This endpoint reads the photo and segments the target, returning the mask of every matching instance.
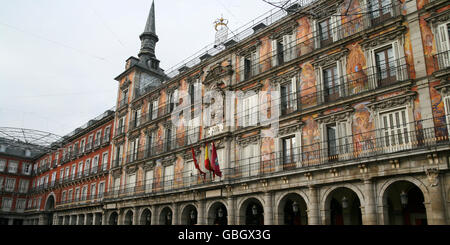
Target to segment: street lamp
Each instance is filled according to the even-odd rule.
[[[403,207],[407,206],[408,202],[408,196],[406,192],[404,191],[402,191],[400,195],[400,200]]]
[[[190,213],[190,217],[193,222],[195,218],[195,212],[193,209]]]
[[[342,199],[342,206],[344,209],[348,208],[349,204],[347,198],[344,196]]]
[[[223,217],[223,212],[222,208],[219,208],[218,213],[218,217],[221,218]]]
[[[258,213],[258,211],[256,205],[253,205],[252,209],[252,213],[253,215],[257,215]]]
[[[299,205],[298,205],[297,201],[294,201],[292,205],[293,211],[294,213],[298,213],[299,209]]]
[[[171,224],[172,217],[172,213],[170,212],[168,212],[167,215],[167,220],[168,224]]]

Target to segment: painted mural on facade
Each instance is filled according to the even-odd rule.
[[[167,93],[164,89],[159,96],[158,107],[158,116],[164,115],[167,110]]]
[[[439,92],[434,87],[440,84],[440,81],[438,81],[430,83],[430,92],[432,108],[432,111],[434,119],[435,132],[437,139],[446,139],[448,136],[448,132],[446,126],[445,111],[444,102],[442,99],[442,97]]]
[[[176,159],[174,170],[174,186],[175,188],[179,188],[183,186],[183,178],[184,164],[184,160],[182,156],[178,155]]]
[[[176,130],[176,143],[178,147],[184,146],[187,142],[186,141],[186,126],[185,128],[186,122],[183,114],[180,114],[178,120]]]
[[[308,62],[306,63],[305,63],[301,66],[302,70],[300,76],[300,91],[301,103],[303,107],[308,107],[312,106],[317,105],[317,97],[316,78],[313,65],[309,62]]]
[[[362,156],[366,153],[370,153],[374,150],[376,146],[375,129],[375,124],[372,116],[367,106],[370,102],[363,102],[354,106],[355,111],[353,116],[352,123],[353,127],[352,128],[354,142],[354,152],[355,156]]]
[[[306,54],[312,52],[314,49],[313,35],[310,23],[309,18],[305,16],[299,19],[298,22],[299,25],[297,29],[297,36],[296,36],[298,48],[298,57]]]
[[[153,189],[154,192],[161,190],[162,186],[163,170],[162,164],[161,160],[157,160],[156,165],[154,169]]]
[[[364,91],[368,91],[368,81],[366,59],[364,53],[361,46],[357,43],[346,46],[349,50],[349,54],[347,58],[347,63],[346,72],[348,75],[348,79],[347,81],[350,95],[357,94]]]
[[[275,157],[276,159],[275,152],[275,138],[271,137],[263,137],[261,140],[261,166],[260,173],[267,173],[274,172],[275,170]]]
[[[303,164],[315,164],[319,162],[320,152],[320,137],[319,124],[315,119],[317,115],[313,116],[307,116],[302,119],[304,125],[302,129],[302,158]]]
[[[161,153],[163,151],[164,143],[164,126],[160,123],[159,123],[157,128],[156,139],[156,151],[157,153]]]
[[[260,60],[261,68],[261,72],[264,72],[270,69],[271,67],[271,60],[272,50],[271,43],[269,37],[265,37],[261,39],[260,54]]]
[[[360,4],[358,0],[345,0],[343,4],[342,5],[341,11],[342,19],[341,17],[342,27],[342,36],[347,37],[356,33],[362,30],[364,27],[362,15],[361,13],[363,12],[361,8]]]
[[[405,54],[406,62],[409,66],[409,70],[410,74],[409,74],[411,79],[415,79],[416,77],[415,71],[413,54],[412,49],[412,45],[410,37],[410,30],[408,27],[407,31],[408,30],[405,36],[404,50]],[[407,26],[407,23],[404,23],[405,26]]]
[[[436,46],[433,33],[425,18],[429,16],[429,15],[425,16],[421,16],[419,20],[419,23],[421,31],[422,39],[423,43],[427,74],[430,75],[435,71],[434,60],[433,55],[436,54]]]

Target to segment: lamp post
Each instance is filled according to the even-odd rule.
[[[402,205],[404,207],[406,207],[408,203],[408,196],[406,192],[404,191],[402,191],[400,195],[401,206]]]
[[[256,205],[253,205],[252,209],[252,213],[255,217],[258,213],[258,211]]]
[[[299,210],[299,206],[297,202],[298,201],[294,201],[292,205],[293,210],[294,214],[297,214]]]
[[[172,223],[172,213],[169,211],[167,214],[166,218],[167,220],[167,225],[171,225]]]
[[[349,205],[347,198],[344,196],[342,199],[342,207],[345,209],[347,209]]]

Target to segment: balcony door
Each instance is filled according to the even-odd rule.
[[[377,25],[382,23],[386,20],[392,17],[392,7],[391,0],[370,0],[368,1],[369,5],[369,13],[371,13],[371,19],[372,25]]]
[[[394,51],[393,50],[392,45],[388,45],[390,46],[375,51],[375,59],[377,76],[378,84],[381,87],[389,85],[397,81],[397,76]]]
[[[339,91],[339,80],[338,78],[337,65],[330,67],[323,70],[323,76],[324,92],[325,102],[333,102],[339,99],[340,96]]]

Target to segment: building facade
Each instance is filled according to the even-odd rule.
[[[119,225],[265,224],[327,225],[336,224],[366,225],[409,224],[450,224],[450,176],[449,171],[450,95],[449,91],[450,43],[450,6],[446,0],[341,0],[323,1],[297,0],[287,8],[264,15],[245,30],[174,70],[163,71],[155,54],[157,39],[154,3],[141,38],[142,45],[138,57],[129,57],[124,70],[116,79],[119,84],[116,110],[111,119],[111,169],[93,181],[105,181],[105,193],[99,201],[85,206],[64,205],[64,194],[71,190],[89,194],[90,179],[65,185],[52,193],[46,189],[30,196],[29,200],[42,197],[40,210],[33,211],[37,218],[44,211],[50,195],[57,202],[51,217],[54,224],[88,224]],[[223,176],[216,176],[205,169],[205,159],[211,159],[212,142],[217,149],[217,159]],[[47,171],[35,179],[42,185],[51,174]],[[195,159],[207,175],[203,177],[195,167]],[[83,158],[63,166],[72,166],[72,171]],[[76,136],[67,146],[76,143],[81,137]],[[37,163],[44,161],[49,156],[42,156]]]

